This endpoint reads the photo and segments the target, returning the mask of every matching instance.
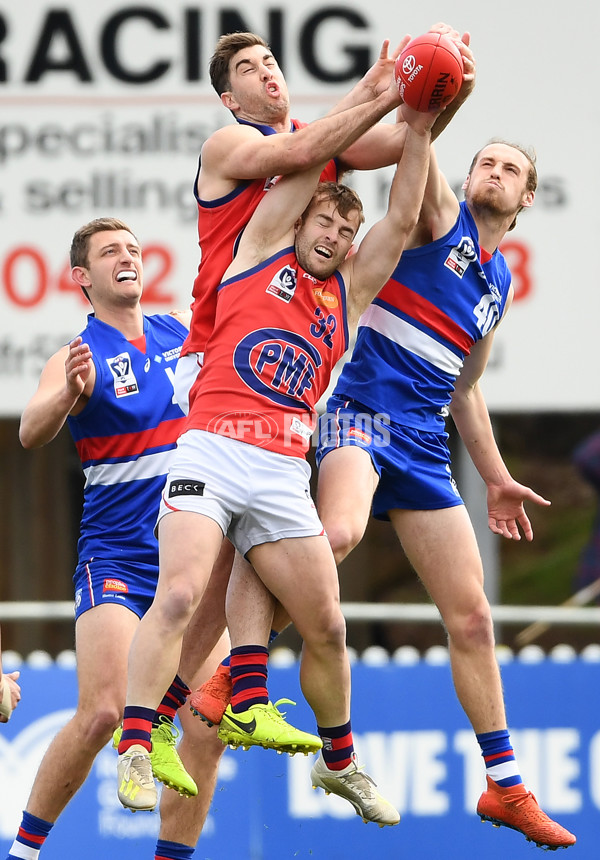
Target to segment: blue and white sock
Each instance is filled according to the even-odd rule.
[[[497,784],[502,787],[510,787],[522,783],[517,762],[511,744],[509,732],[505,729],[476,735],[481,748],[486,767],[486,775]]]
[[[21,823],[16,837],[8,855],[7,860],[37,860],[45,840],[53,826],[53,824],[24,811]]]

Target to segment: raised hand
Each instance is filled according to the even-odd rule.
[[[411,36],[406,35],[400,42],[390,57],[389,50],[390,43],[389,39],[384,40],[380,52],[379,56],[376,61],[365,74],[359,83],[371,92],[372,97],[376,97],[390,87],[394,85],[394,67],[395,61],[406,45],[410,40]]]
[[[66,381],[67,389],[74,398],[78,398],[83,391],[91,370],[92,364],[92,354],[88,345],[82,342],[81,337],[76,337],[69,345],[69,349],[65,365]]]

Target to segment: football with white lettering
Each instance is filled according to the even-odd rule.
[[[400,54],[395,63],[395,80],[402,98],[409,107],[422,112],[436,111],[450,103],[461,87],[463,76],[463,63],[461,53],[453,41],[447,35],[436,33],[427,33],[411,40]]]

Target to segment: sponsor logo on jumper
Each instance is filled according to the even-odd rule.
[[[327,291],[321,287],[317,287],[312,290],[318,304],[328,309],[338,308],[339,304],[338,298],[334,294]]]
[[[181,479],[177,480],[172,480],[169,485],[168,497],[173,498],[179,496],[194,495],[199,496],[203,496],[205,487],[205,483],[192,479]]]
[[[178,359],[181,351],[181,345],[171,349],[163,352],[162,355],[165,361],[169,362]]]
[[[259,329],[249,334],[238,343],[234,351],[233,360],[236,371],[245,384],[252,390],[277,405],[289,408],[300,408],[310,412],[311,408],[304,400],[313,387],[322,358],[316,347],[296,332],[280,329]]]
[[[108,366],[113,377],[115,394],[118,398],[138,393],[139,389],[135,375],[132,369],[131,360],[129,353],[125,352],[117,356],[106,359]]]
[[[301,436],[306,441],[310,440],[313,433],[313,428],[307,425],[297,416],[293,416],[290,425],[290,429],[291,433]]]
[[[289,266],[285,266],[275,274],[266,289],[266,292],[287,303],[289,303],[293,297],[297,284],[297,275],[296,270]]]
[[[115,579],[105,579],[103,585],[103,591],[104,593],[109,591],[113,592],[128,593],[129,589],[127,584],[121,580]]]

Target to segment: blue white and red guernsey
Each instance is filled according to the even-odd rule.
[[[140,351],[116,329],[90,315],[81,337],[91,348],[96,369],[96,380],[92,396],[80,414],[67,419],[81,460],[85,478],[84,497],[78,553],[80,563],[96,558],[157,564],[157,544],[153,533],[169,462],[185,420],[180,408],[174,402],[172,381],[176,364],[187,329],[171,315],[144,316],[145,352]]]
[[[457,222],[444,237],[419,248],[405,250],[391,278],[360,319],[356,342],[351,358],[344,367],[336,385],[335,394],[356,401],[372,410],[389,416],[392,422],[430,432],[442,432],[456,379],[474,343],[490,332],[502,317],[511,284],[511,276],[503,256],[497,249],[491,256],[479,247],[477,227],[466,205],[462,201]]]

